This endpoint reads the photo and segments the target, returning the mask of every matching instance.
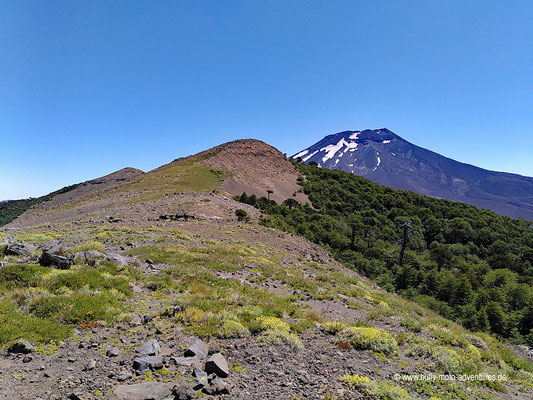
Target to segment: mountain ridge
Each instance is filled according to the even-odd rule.
[[[302,203],[308,202],[307,196],[301,192],[297,180],[299,175],[293,164],[277,149],[261,141],[254,139],[241,139],[225,143],[192,155],[175,159],[148,172],[144,172],[131,168],[125,168],[102,177],[91,180],[79,185],[76,189],[59,195],[33,208],[28,209],[13,222],[11,226],[29,225],[89,216],[97,218],[113,215],[135,219],[142,218],[156,218],[160,215],[179,211],[194,212],[205,217],[226,219],[234,216],[235,206],[228,198],[245,192],[261,197],[269,197],[279,203],[291,197]]]

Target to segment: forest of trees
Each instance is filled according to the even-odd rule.
[[[352,174],[294,163],[303,175],[297,179],[313,205],[301,205],[293,199],[288,199],[280,205],[264,197],[241,195],[237,200],[257,207],[264,213],[263,224],[303,236],[329,249],[340,262],[372,279],[386,290],[397,292],[454,320],[475,331],[490,331],[515,343],[533,344],[533,222],[505,217],[465,204],[420,195],[384,187]]]

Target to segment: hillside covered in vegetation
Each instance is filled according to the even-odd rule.
[[[298,180],[313,205],[303,205],[289,198],[280,205],[266,199],[242,194],[240,201],[257,207],[267,215],[263,220],[263,224],[303,236],[329,249],[344,264],[371,278],[387,290],[397,292],[458,322],[470,330],[491,332],[515,343],[533,345],[533,226],[531,222],[506,217],[465,204],[438,199],[384,187],[352,174],[296,163],[302,175]]]

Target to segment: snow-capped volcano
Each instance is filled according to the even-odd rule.
[[[533,220],[533,178],[513,174],[490,171],[456,161],[408,142],[386,128],[374,130],[346,131],[327,136],[318,142],[291,157],[306,163],[316,162],[319,167],[340,170],[365,177],[377,183],[398,189],[409,190],[421,194],[463,202],[489,209],[505,215]]]
[[[381,164],[381,160],[380,153],[384,145],[389,145],[394,141],[405,142],[403,139],[386,129],[380,129],[378,130],[350,131],[346,131],[327,136],[323,139],[310,147],[294,155],[292,158],[296,159],[301,158],[303,162],[308,163],[314,161],[321,167],[333,169],[337,169],[362,175],[366,175],[370,171],[376,171]]]

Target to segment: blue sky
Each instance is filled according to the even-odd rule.
[[[260,138],[290,155],[336,131],[387,127],[409,141],[458,160],[487,168],[533,176],[533,1],[374,0],[362,1],[104,1],[4,1],[0,2],[0,199],[42,195],[66,185],[100,176],[129,165],[147,171],[171,160],[238,138]]]

